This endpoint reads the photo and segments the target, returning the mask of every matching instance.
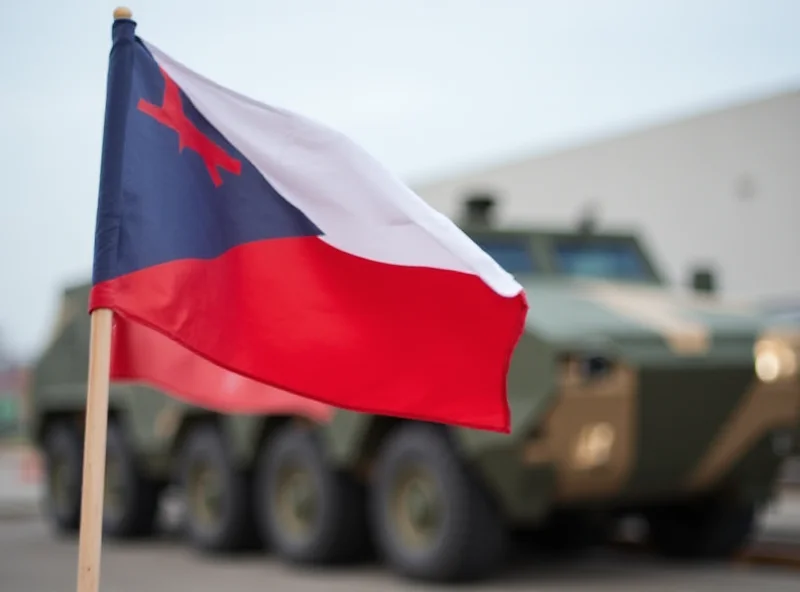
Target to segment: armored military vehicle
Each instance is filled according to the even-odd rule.
[[[492,220],[492,199],[471,198],[461,227],[525,286],[531,309],[508,376],[514,431],[507,435],[334,410],[325,422],[302,416],[229,416],[186,405],[144,384],[114,384],[111,391],[104,526],[107,537],[143,536],[153,532],[159,498],[167,484],[177,483],[185,503],[185,529],[190,545],[210,553],[260,544],[291,563],[321,563],[359,559],[376,550],[397,573],[420,579],[447,580],[490,576],[501,564],[509,541],[518,533],[534,533],[548,547],[574,547],[603,541],[611,524],[630,514],[645,517],[651,547],[669,556],[725,558],[746,544],[758,506],[771,498],[782,461],[800,417],[797,333],[765,334],[763,317],[747,307],[726,305],[716,296],[712,272],[695,273],[693,294],[679,294],[668,285],[642,242],[633,234],[602,232],[590,225],[558,231],[538,228],[500,229]],[[30,431],[46,458],[48,516],[57,529],[74,532],[79,523],[82,440],[89,340],[88,285],[65,291],[61,324],[32,372]]]

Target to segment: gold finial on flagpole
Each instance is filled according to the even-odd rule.
[[[132,12],[129,8],[120,6],[116,8],[113,13],[114,18],[115,20],[126,19],[130,19],[132,16]]]

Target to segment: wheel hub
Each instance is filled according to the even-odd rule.
[[[108,515],[116,515],[121,509],[124,492],[122,470],[119,461],[111,456],[107,458],[105,473],[104,496],[104,513]]]
[[[276,489],[276,514],[285,531],[289,532],[295,535],[305,535],[312,527],[316,518],[317,508],[317,502],[312,480],[309,472],[300,467],[292,467],[280,472]]]
[[[417,547],[430,545],[438,530],[441,517],[441,501],[437,493],[433,480],[427,475],[415,470],[406,474],[397,481],[393,498],[393,514],[394,522],[406,544]]]
[[[418,480],[414,480],[409,485],[405,497],[406,511],[410,521],[415,528],[422,529],[431,526],[434,517],[433,502],[422,484]]]
[[[65,508],[70,500],[70,478],[67,461],[59,455],[52,458],[52,465],[50,483],[50,494],[53,501],[58,507]]]
[[[204,464],[193,470],[189,483],[189,500],[195,515],[205,524],[214,524],[219,520],[222,508],[223,491],[220,476],[211,466]]]

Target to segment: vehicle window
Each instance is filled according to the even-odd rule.
[[[517,241],[505,239],[479,239],[473,238],[474,242],[479,246],[504,269],[511,274],[531,274],[537,271],[530,249],[529,243],[526,239]]]
[[[601,243],[564,241],[555,245],[556,266],[563,274],[571,276],[609,279],[616,280],[646,280],[651,278],[648,267],[633,243]]]

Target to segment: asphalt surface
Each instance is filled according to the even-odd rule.
[[[157,539],[134,544],[104,543],[101,573],[101,591],[106,592],[173,592],[178,589],[199,592],[253,592],[257,590],[304,592],[438,590],[450,588],[426,586],[401,580],[380,564],[322,570],[285,566],[264,553],[214,559],[198,555],[184,545],[175,534],[165,534]],[[518,550],[503,573],[497,578],[483,584],[468,586],[469,590],[588,591],[671,591],[690,592],[712,590],[731,592],[800,591],[800,557],[794,567],[735,564],[696,566],[677,565],[635,552],[602,550],[586,558],[554,560]],[[54,536],[38,515],[40,483],[35,467],[21,471],[20,456],[11,462],[9,454],[0,454],[0,592],[60,592],[75,590],[77,559],[77,539],[60,539]],[[800,491],[788,495],[762,516],[759,539],[800,543]]]
[[[176,541],[164,538],[144,543],[120,545],[108,542],[104,545],[101,573],[101,591],[106,592],[173,592],[178,589],[199,592],[252,592],[258,590],[305,592],[432,590],[450,589],[410,583],[399,579],[377,564],[328,570],[313,570],[289,567],[259,553],[230,559],[212,560],[195,554]],[[698,591],[797,592],[800,588],[800,572],[784,568],[722,565],[694,567],[678,566],[623,552],[603,551],[585,559],[568,561],[543,561],[534,557],[516,557],[499,579],[467,587],[475,592],[504,590],[551,591]],[[0,589],[4,592],[62,592],[75,589],[77,546],[76,540],[57,540],[38,518],[0,521]]]

